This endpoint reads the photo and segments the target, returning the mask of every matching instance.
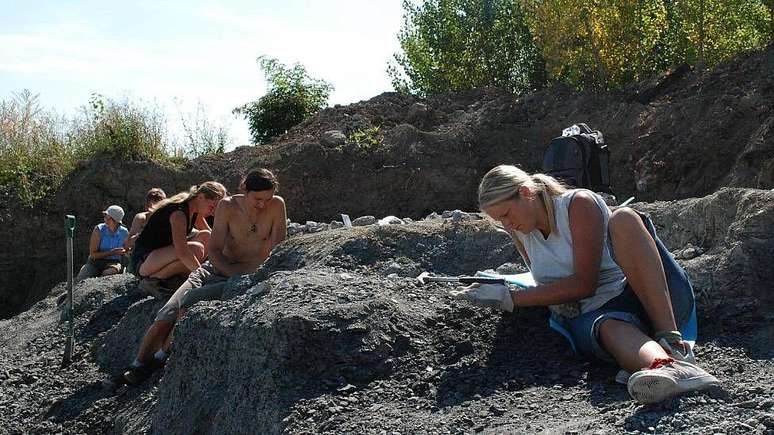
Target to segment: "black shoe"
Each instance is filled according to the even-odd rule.
[[[185,283],[188,278],[188,275],[176,275],[165,279],[161,281],[161,285],[166,289],[170,289],[170,292],[173,293],[181,286]]]
[[[130,367],[127,371],[123,373],[122,378],[123,382],[128,385],[137,386],[141,384],[151,376],[154,370],[154,367],[150,365],[143,365],[139,366],[134,366]]]
[[[175,291],[170,289],[163,286],[163,282],[159,279],[155,278],[144,278],[139,282],[138,287],[139,289],[146,294],[151,296],[158,300],[165,301],[169,299],[174,292]]]

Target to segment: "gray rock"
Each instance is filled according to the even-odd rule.
[[[346,141],[346,135],[342,131],[338,130],[330,130],[326,131],[321,135],[320,140],[321,145],[329,147],[334,147],[344,145]]]
[[[329,225],[330,225],[330,229],[336,229],[343,228],[344,226],[343,222],[338,221],[334,220],[335,221],[331,221]]]
[[[362,216],[357,218],[352,221],[352,225],[355,226],[363,226],[372,225],[376,223],[377,221],[375,217],[370,215],[365,215],[367,216]]]
[[[294,236],[294,235],[303,233],[303,229],[301,224],[293,222],[292,222],[288,225],[287,230],[288,237],[289,236]]]
[[[472,220],[472,219],[471,215],[467,213],[460,210],[454,210],[451,214],[451,218],[453,222],[467,221]]]
[[[438,214],[439,213],[433,212],[424,218],[424,220],[435,220],[443,218]]]
[[[495,272],[499,274],[515,274],[527,272],[528,270],[522,263],[518,263],[508,262],[510,263],[505,263],[496,268]]]

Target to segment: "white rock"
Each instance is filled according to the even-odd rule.
[[[378,225],[382,226],[387,225],[399,225],[405,223],[400,218],[391,215],[383,218],[378,221]]]

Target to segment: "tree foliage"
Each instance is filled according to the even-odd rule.
[[[290,67],[285,66],[276,59],[260,56],[258,62],[266,77],[268,86],[266,94],[257,100],[234,109],[234,113],[245,117],[248,122],[253,144],[262,144],[267,142],[272,138],[284,133],[289,129],[326,106],[330,94],[334,88],[328,82],[310,77],[303,65],[297,63]]]
[[[387,68],[395,89],[423,95],[488,86],[500,87],[516,92],[522,92],[542,87],[545,82],[545,70],[543,62],[526,22],[519,2],[511,0],[427,0],[419,4],[410,0],[403,0],[404,22],[398,36],[402,51],[394,56],[394,60]]]
[[[482,86],[502,86],[517,93],[541,85],[544,80],[563,82],[581,89],[605,89],[623,86],[684,63],[702,68],[715,65],[739,52],[762,47],[774,39],[774,0],[430,0],[418,3],[405,0],[404,24],[398,36],[403,52],[395,55],[396,63],[388,69],[396,89],[421,94],[430,94]]]

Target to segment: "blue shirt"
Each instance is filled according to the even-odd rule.
[[[111,232],[109,227],[104,223],[96,225],[100,232],[100,240],[98,250],[100,252],[109,251],[115,248],[123,247],[124,242],[128,236],[128,229],[120,224],[115,233]],[[119,260],[120,256],[113,256],[103,257],[106,259]]]

